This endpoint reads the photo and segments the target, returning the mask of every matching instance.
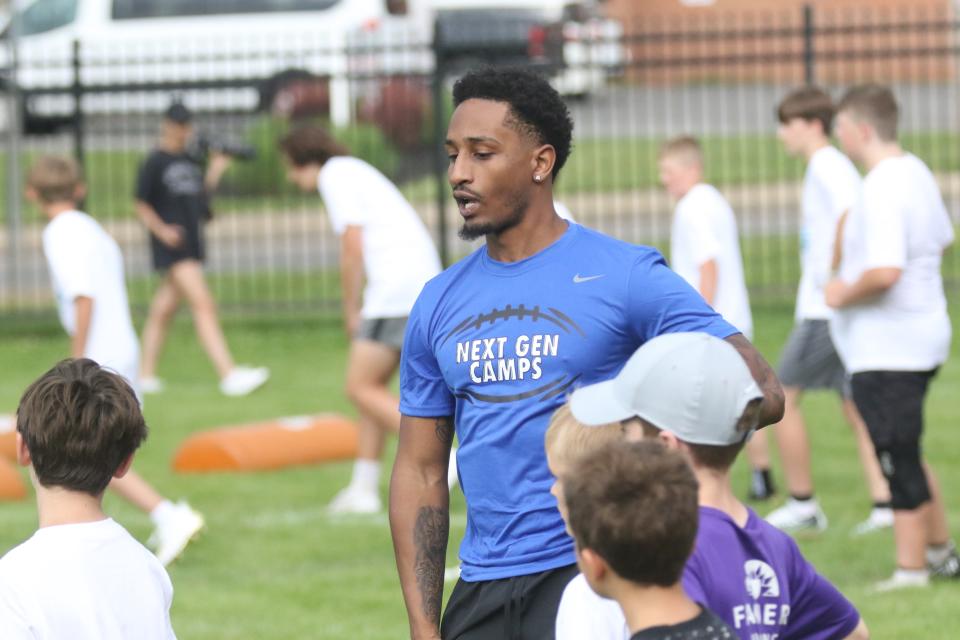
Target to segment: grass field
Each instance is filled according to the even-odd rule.
[[[324,505],[348,478],[351,465],[343,463],[248,475],[173,475],[168,464],[178,444],[189,434],[208,427],[318,411],[351,412],[341,390],[346,346],[337,320],[297,319],[229,322],[226,329],[239,361],[270,365],[274,376],[266,388],[248,398],[225,400],[218,394],[212,372],[197,347],[188,321],[179,319],[160,372],[169,381],[167,393],[149,398],[145,410],[152,434],[137,460],[137,468],[171,498],[186,497],[207,516],[208,530],[170,570],[176,591],[172,618],[180,639],[314,638],[375,639],[406,637],[406,625],[385,516],[331,519],[324,514]],[[800,540],[805,554],[856,603],[877,638],[955,638],[960,620],[960,583],[938,584],[931,589],[883,595],[869,594],[868,586],[892,571],[892,540],[888,531],[857,540],[848,536],[852,526],[866,515],[868,506],[852,441],[840,416],[836,399],[827,394],[812,394],[805,402],[815,449],[815,476],[831,526],[822,536]],[[0,319],[0,413],[13,411],[21,390],[67,351],[67,340],[51,320],[17,324]],[[927,456],[940,474],[954,527],[960,527],[960,466],[956,465],[960,436],[954,427],[960,420],[958,348],[955,341],[954,359],[943,368],[928,404]],[[760,306],[754,309],[758,346],[774,360],[792,323],[792,309],[785,306]],[[0,505],[0,553],[29,536],[36,525],[33,502]],[[143,541],[149,533],[149,520],[111,496],[106,501],[108,511]],[[452,537],[447,563],[453,565],[465,522],[463,496],[455,496],[452,508]],[[735,478],[745,492],[747,475],[741,467]]]

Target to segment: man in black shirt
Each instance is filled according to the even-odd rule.
[[[141,387],[146,394],[162,391],[162,383],[156,376],[157,363],[171,321],[182,299],[186,299],[190,306],[198,336],[220,379],[220,389],[226,396],[246,395],[262,385],[270,375],[268,369],[235,366],[220,325],[215,302],[205,280],[202,263],[204,258],[203,226],[211,217],[209,196],[216,188],[231,159],[226,154],[211,152],[205,174],[196,159],[187,153],[187,147],[193,132],[191,111],[181,103],[175,102],[165,111],[159,145],[147,157],[139,172],[136,190],[136,209],[138,216],[149,231],[154,268],[164,276],[153,298],[143,333],[143,358],[140,369]]]

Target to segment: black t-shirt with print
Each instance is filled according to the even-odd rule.
[[[676,625],[651,627],[640,631],[632,636],[630,640],[736,640],[738,635],[722,620],[706,608],[702,608],[700,614],[694,618]]]
[[[166,246],[151,234],[151,244],[154,266],[163,270],[179,260],[190,258],[202,260],[204,255],[202,228],[205,221],[209,219],[211,213],[208,195],[205,188],[202,168],[192,157],[184,153],[174,154],[161,150],[154,150],[147,157],[140,169],[136,187],[136,198],[150,205],[164,222],[182,227],[186,233],[184,245],[175,249]]]

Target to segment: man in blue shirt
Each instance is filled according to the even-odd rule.
[[[462,576],[448,602],[442,626],[443,638],[553,638],[553,622],[563,587],[576,573],[573,545],[549,491],[552,481],[541,445],[549,417],[575,387],[612,377],[640,345],[662,332],[701,331],[729,340],[744,356],[765,395],[756,417],[758,426],[779,421],[783,410],[783,393],[769,366],[744,337],[712,310],[695,291],[669,269],[658,251],[625,243],[560,219],[553,208],[553,184],[571,149],[572,121],[559,95],[539,76],[520,70],[489,69],[468,74],[454,86],[455,110],[447,131],[448,178],[464,222],[459,235],[467,240],[486,236],[486,245],[426,284],[409,318],[401,365],[401,437],[391,483],[390,517],[399,573],[413,638],[439,638],[445,555],[449,529],[448,456],[454,431],[459,441],[457,465],[468,508],[467,531],[460,550]]]

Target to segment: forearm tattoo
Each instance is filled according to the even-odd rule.
[[[449,509],[445,507],[427,506],[419,509],[414,530],[415,561],[414,568],[418,588],[421,598],[423,613],[427,618],[439,625],[443,591],[445,562],[449,530]]]
[[[441,417],[436,419],[435,428],[435,432],[437,437],[440,442],[446,445],[452,444],[455,431],[453,421],[451,417]]]

